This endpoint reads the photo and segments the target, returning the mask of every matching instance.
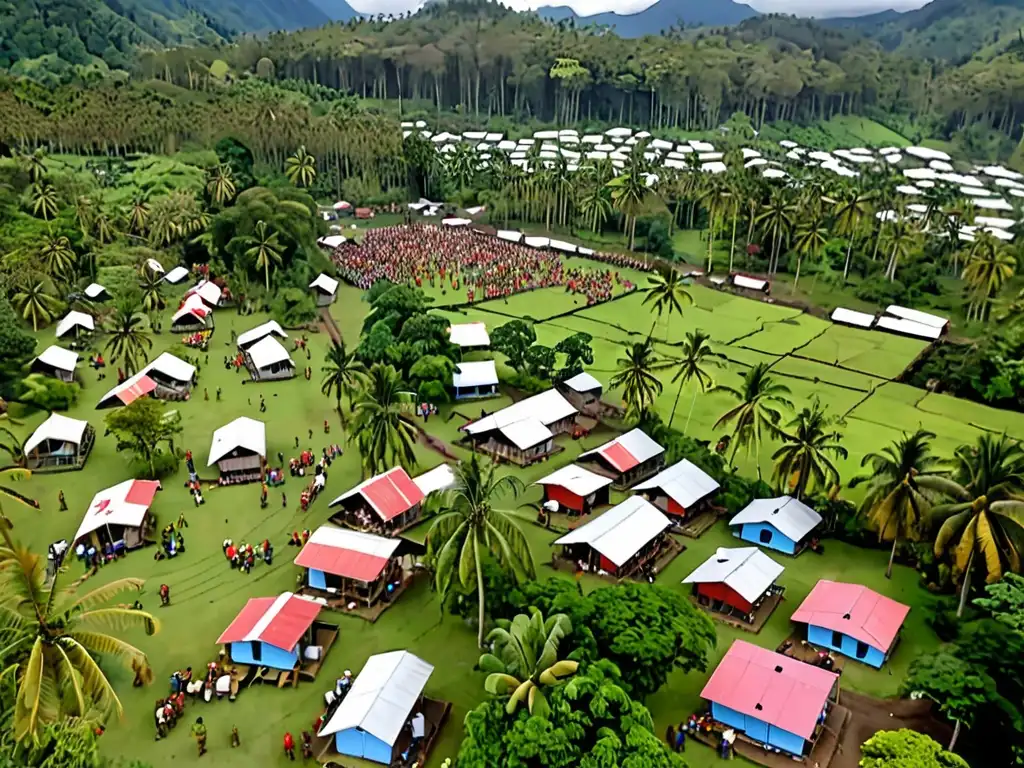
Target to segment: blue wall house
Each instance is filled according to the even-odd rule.
[[[370,760],[387,765],[392,765],[398,750],[400,738],[408,723],[416,718],[424,688],[433,670],[433,666],[406,651],[394,651],[370,657],[337,708],[319,732],[319,736],[334,736],[334,745],[339,755]]]
[[[317,617],[321,607],[318,603],[295,596],[291,593],[284,593],[277,597],[250,599],[216,642],[227,646],[231,661],[240,664],[254,664],[287,671],[293,670],[302,658],[302,643]]]
[[[807,641],[815,646],[826,648],[876,668],[881,668],[896,646],[902,626],[910,608],[861,585],[825,580],[820,580],[792,616],[790,620],[806,625]]]
[[[831,704],[836,701],[839,675],[743,641],[737,640],[732,644],[700,695],[709,702],[713,719],[745,734],[749,738],[797,757],[809,755],[827,718]]]
[[[813,531],[821,522],[821,517],[817,512],[798,500],[787,496],[771,499],[756,499],[732,518],[729,523],[734,536],[746,541],[787,554],[796,555],[805,547]]]

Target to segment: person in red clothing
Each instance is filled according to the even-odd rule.
[[[295,746],[293,737],[290,732],[286,732],[283,741],[284,751],[291,761],[295,761]]]

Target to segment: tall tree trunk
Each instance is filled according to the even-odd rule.
[[[886,573],[885,576],[887,579],[891,579],[896,551],[899,539],[897,534],[894,538]]]
[[[689,409],[687,419],[684,427],[683,433],[685,436],[688,432],[688,430],[695,404],[697,394],[697,390],[695,390],[692,397],[691,401],[691,405]]]
[[[474,552],[475,568],[477,577],[478,597],[478,647],[482,648],[484,644],[485,612],[485,601],[484,584],[481,565],[479,547],[479,540],[474,531]]]
[[[959,736],[961,729],[961,721],[958,719],[956,719],[953,733],[949,744],[948,751],[953,752]]]
[[[970,590],[971,573],[973,565],[974,554],[973,551],[968,560],[963,579],[957,612],[957,619],[962,618],[966,605],[967,600]]]
[[[853,237],[851,236],[848,246],[845,260],[844,264],[843,277],[844,285],[847,280],[848,276],[851,259],[853,243]]]

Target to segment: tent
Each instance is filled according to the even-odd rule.
[[[366,531],[396,533],[418,521],[424,494],[402,467],[397,467],[370,478],[334,499],[329,506],[342,508],[331,519],[340,524],[349,524]]]
[[[640,496],[632,496],[616,506],[558,539],[553,543],[563,546],[565,556],[572,561],[582,561],[592,570],[598,570],[620,577],[628,576],[643,562],[656,555],[666,530],[671,527],[671,521],[659,510]]]
[[[609,487],[612,483],[612,479],[595,473],[585,468],[575,465],[568,465],[533,483],[543,487],[543,503],[546,508],[551,501],[561,510],[571,514],[588,515],[595,507],[609,503]]]
[[[33,373],[41,373],[68,382],[73,382],[75,372],[80,356],[75,352],[52,344],[44,350],[40,355],[33,360],[30,369]]]
[[[129,549],[137,548],[144,544],[149,509],[156,493],[161,488],[160,481],[128,480],[96,493],[72,541],[73,546],[86,539],[97,548],[109,543]]]
[[[110,300],[111,296],[104,286],[94,282],[84,289],[85,296],[92,301],[105,301]]]
[[[663,466],[665,449],[653,440],[638,427],[597,448],[580,454],[578,461],[592,464],[596,471],[612,478],[616,487],[625,488],[655,473]]]
[[[336,298],[339,285],[339,281],[321,272],[308,286],[313,291],[316,298],[316,305],[319,307],[327,306],[334,302]]]
[[[213,324],[212,310],[198,294],[191,293],[186,295],[179,308],[172,317],[170,330],[174,333],[194,333],[209,329]]]
[[[198,284],[186,291],[186,297],[195,295],[202,299],[202,301],[212,309],[218,306],[222,298],[223,292],[219,286],[208,280],[202,280]]]
[[[65,317],[61,319],[56,328],[56,337],[60,338],[66,335],[71,334],[77,337],[85,333],[91,332],[95,330],[95,324],[93,318],[88,314],[78,311],[72,310]]]
[[[156,386],[155,397],[166,400],[178,400],[187,399],[196,376],[196,368],[191,364],[165,351],[142,369],[141,373],[147,376],[155,382]]]
[[[220,475],[219,482],[223,485],[263,480],[263,466],[266,456],[266,429],[264,423],[248,417],[240,417],[214,431],[207,466],[217,465]]]
[[[278,596],[250,599],[218,639],[216,643],[228,646],[228,653],[231,661],[237,664],[257,664],[274,669],[292,671],[304,656],[302,645],[310,645],[309,632],[322,609],[319,603],[285,592]]]
[[[710,505],[710,500],[720,487],[717,481],[691,462],[684,459],[631,489],[636,492],[643,492],[645,496],[657,506],[671,516],[686,519],[698,514]]]
[[[246,350],[259,341],[271,335],[275,335],[283,339],[287,339],[288,335],[276,321],[270,320],[237,336],[237,344],[242,350]]]
[[[22,446],[27,468],[35,471],[51,469],[76,469],[83,466],[95,440],[95,431],[86,421],[74,419],[53,412],[33,433]]]
[[[494,360],[457,363],[453,375],[452,385],[456,400],[472,398],[487,397],[496,395],[499,382]]]
[[[787,496],[768,499],[755,499],[729,521],[734,536],[787,554],[796,555],[806,546],[808,536],[821,522],[822,518],[817,512],[798,500]]]
[[[247,349],[245,354],[247,366],[254,381],[265,381],[291,378],[295,376],[295,366],[287,350],[272,336],[266,336]]]
[[[144,372],[140,372],[128,378],[122,383],[109,390],[100,400],[97,405],[97,409],[103,409],[128,405],[140,397],[153,393],[157,387],[156,382]]]

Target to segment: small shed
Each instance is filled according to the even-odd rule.
[[[80,356],[75,352],[55,345],[51,345],[32,361],[30,368],[31,372],[47,375],[69,383],[74,381],[75,372]]]
[[[287,339],[288,335],[279,324],[277,321],[270,320],[237,336],[237,344],[240,349],[247,350],[255,344],[265,338],[271,336],[276,336],[282,339]]]
[[[633,487],[633,491],[641,493],[671,517],[681,521],[690,519],[710,506],[711,499],[720,487],[717,481],[691,462],[685,459],[663,470],[653,477]]]
[[[425,739],[423,716],[418,710],[423,709],[423,691],[433,671],[433,666],[407,651],[394,651],[370,656],[338,707],[318,733],[320,737],[333,736],[337,753],[348,757],[365,759],[391,766],[395,764],[404,746],[414,738]]]
[[[766,600],[781,591],[775,582],[785,569],[756,547],[739,548],[720,548],[683,580],[683,584],[692,584],[694,594],[698,602],[720,613],[751,619]]]
[[[402,583],[401,558],[403,554],[403,539],[377,536],[372,534],[325,525],[314,531],[295,559],[295,564],[305,569],[304,580],[307,589],[330,600],[338,600],[347,605],[350,601],[371,608],[385,598],[393,587]]]
[[[69,312],[65,317],[61,319],[56,328],[56,337],[61,338],[69,335],[74,338],[78,338],[84,335],[91,333],[95,330],[95,323],[93,317],[81,311],[74,310]]]
[[[455,324],[449,328],[449,341],[464,350],[470,349],[484,349],[490,347],[490,339],[484,322],[474,322],[473,323]]]
[[[868,330],[875,324],[875,315],[837,306],[833,311],[830,316],[832,322]]]
[[[164,400],[187,400],[196,379],[196,368],[191,364],[165,351],[142,369],[141,373],[150,378],[156,384],[154,397]]]
[[[190,274],[187,268],[179,265],[166,272],[162,280],[163,281],[173,285],[177,285],[186,279]]]
[[[172,316],[171,329],[172,333],[196,333],[213,328],[213,312],[198,294],[187,294],[178,309]]]
[[[218,639],[216,643],[227,646],[229,656],[232,662],[238,664],[253,664],[291,672],[306,656],[305,649],[314,644],[311,631],[321,609],[320,603],[285,592],[276,597],[264,597],[250,599]]]
[[[470,423],[461,428],[467,434],[475,449],[489,454],[496,458],[503,458],[521,465],[528,465],[555,452],[554,435],[570,432],[575,424],[576,408],[554,389],[549,389]]]
[[[217,466],[220,474],[219,481],[220,485],[227,485],[261,481],[266,455],[266,429],[264,423],[248,417],[240,417],[214,431],[207,466]]]
[[[308,286],[314,294],[317,307],[328,306],[334,302],[336,298],[339,285],[339,281],[321,272]]]
[[[910,610],[908,606],[884,596],[862,585],[824,580],[818,582],[791,617],[791,621],[807,625],[807,641],[813,645],[827,648],[879,669],[889,657],[897,644],[902,626]]]
[[[107,392],[100,400],[97,405],[97,409],[104,409],[128,405],[140,397],[153,393],[157,387],[156,382],[144,372],[139,372]]]
[[[223,289],[215,283],[209,280],[202,280],[194,286],[186,291],[185,296],[198,296],[211,310],[215,308],[219,305],[223,295]]]
[[[742,289],[766,294],[770,293],[771,284],[768,280],[761,278],[740,273],[734,273],[732,276],[733,285]]]
[[[253,381],[266,381],[288,379],[295,376],[295,365],[285,347],[272,336],[267,336],[251,346],[245,353],[246,363]]]
[[[578,461],[589,463],[600,473],[612,478],[616,488],[627,488],[657,472],[664,464],[665,449],[649,437],[638,427],[599,447],[581,454]]]
[[[34,471],[81,469],[84,465],[95,440],[95,431],[86,421],[74,419],[53,412],[33,433],[22,446],[27,468]]]
[[[494,360],[457,363],[453,372],[452,386],[456,400],[486,397],[497,395],[499,382]]]
[[[728,522],[735,537],[791,555],[799,554],[807,544],[811,533],[822,522],[820,515],[802,502],[789,496],[768,499],[755,499]]]
[[[826,670],[740,640],[735,640],[701,692],[701,697],[709,702],[713,719],[744,734],[750,739],[799,758],[807,755],[823,730],[828,711],[838,697],[838,675]]]
[[[577,465],[570,465],[557,470],[533,484],[543,486],[543,503],[546,508],[552,501],[560,511],[570,514],[585,515],[590,513],[595,507],[609,503],[609,488],[612,483],[611,478],[600,475]]]
[[[156,492],[162,487],[159,481],[137,480],[128,480],[96,493],[72,541],[72,546],[87,542],[100,549],[109,543],[116,548],[133,549],[142,546],[146,541],[149,525],[149,510]]]
[[[589,373],[583,372],[558,384],[557,388],[577,409],[582,410],[599,402],[603,393],[603,386],[601,382]]]
[[[617,577],[628,576],[647,562],[656,559],[671,522],[665,515],[642,497],[633,496],[553,542],[562,546],[564,556],[573,561],[584,563],[587,570],[604,572]]]
[[[94,282],[87,286],[84,290],[84,294],[89,300],[99,302],[109,301],[111,299],[111,295],[104,286]]]
[[[352,526],[360,530],[376,533],[395,534],[419,521],[424,494],[402,467],[396,467],[370,478],[333,500],[329,506],[341,508],[330,518],[335,522]]]

